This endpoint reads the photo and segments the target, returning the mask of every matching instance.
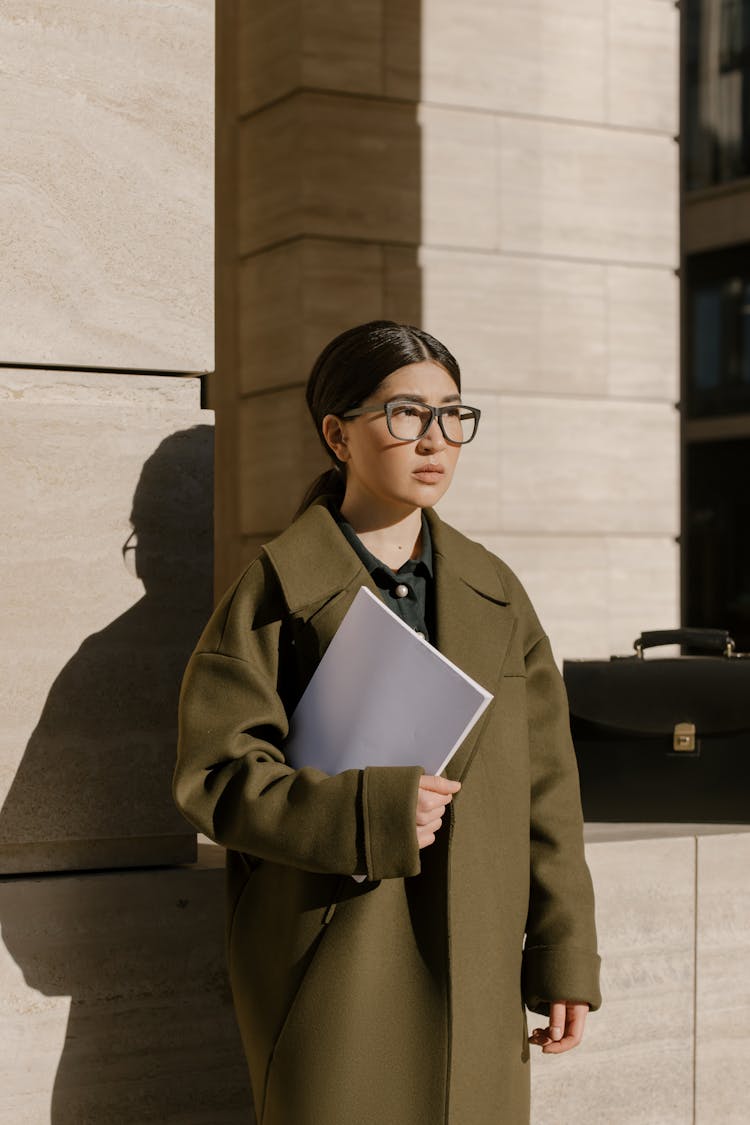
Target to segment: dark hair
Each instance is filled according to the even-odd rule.
[[[460,369],[454,357],[440,341],[417,327],[386,320],[375,320],[348,329],[329,342],[314,363],[306,385],[306,401],[323,448],[334,463],[334,467],[319,475],[308,488],[295,515],[294,520],[320,495],[333,494],[339,502],[344,498],[346,484],[345,465],[338,460],[322,434],[322,421],[327,414],[340,415],[356,407],[373,393],[388,375],[402,367],[430,359],[442,366],[453,379],[460,392]]]

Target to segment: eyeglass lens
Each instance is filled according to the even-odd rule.
[[[394,437],[404,440],[416,440],[424,434],[429,426],[432,416],[430,411],[416,404],[393,404],[390,409],[390,429]],[[469,409],[457,405],[444,412],[441,417],[444,432],[448,439],[460,444],[473,438],[476,427],[476,415]]]

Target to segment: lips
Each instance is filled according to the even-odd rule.
[[[425,465],[414,471],[414,475],[430,479],[436,478],[444,474],[444,470],[443,465],[435,464],[433,465]]]

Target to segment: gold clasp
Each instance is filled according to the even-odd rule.
[[[673,738],[673,747],[674,751],[694,751],[696,747],[695,732],[695,723],[683,722],[675,724]]]

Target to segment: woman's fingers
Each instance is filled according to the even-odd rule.
[[[438,817],[439,818],[433,818],[427,821],[418,824],[418,827],[422,829],[425,833],[435,832],[439,829],[442,823],[442,818]]]
[[[416,825],[419,827],[428,827],[432,825],[439,827],[444,814],[444,808],[438,810],[418,811],[416,817]]]
[[[461,787],[461,782],[436,775],[431,775],[423,774],[419,780],[419,785],[420,789],[425,789],[444,794],[452,794],[458,791]]]
[[[550,1038],[554,1041],[562,1040],[566,1027],[566,1005],[562,1002],[553,1002],[550,1006],[549,1028]]]
[[[460,789],[462,783],[435,775],[421,775],[419,782],[416,815],[417,836],[419,849],[434,842],[436,833],[441,825],[446,805],[452,800],[453,794]]]
[[[566,1006],[566,1018],[562,1038],[557,1041],[550,1042],[543,1049],[544,1053],[561,1053],[579,1045],[583,1035],[585,1020],[588,1010],[588,1004],[572,1004]]]
[[[529,1037],[529,1042],[542,1047],[543,1053],[561,1053],[578,1045],[582,1040],[586,1016],[589,1009],[588,1003],[577,1003],[555,1002],[550,1005],[550,1021],[548,1027],[536,1028]]]
[[[437,817],[442,817],[448,801],[426,802],[419,801],[417,805],[416,815],[418,824],[424,824]]]

